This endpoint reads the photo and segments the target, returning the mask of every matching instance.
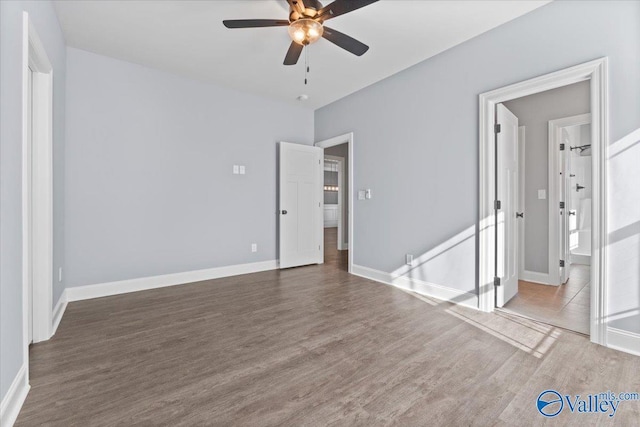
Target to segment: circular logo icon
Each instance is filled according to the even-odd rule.
[[[537,399],[537,408],[541,415],[548,417],[554,417],[558,415],[563,409],[564,403],[561,395],[557,391],[553,390],[546,390],[539,395]]]

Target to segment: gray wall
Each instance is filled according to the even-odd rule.
[[[51,1],[0,1],[0,111],[0,197],[2,201],[0,207],[0,400],[4,397],[23,362],[22,353],[22,190],[22,35],[23,11],[27,11],[43,43],[54,70],[53,95],[54,110],[53,117],[53,218],[54,222],[53,257],[53,306],[57,303],[65,285],[57,280],[57,269],[64,264],[64,229],[63,212],[64,198],[65,80],[66,56],[65,43]]]
[[[344,235],[344,242],[342,243],[348,244],[349,228],[349,221],[344,219],[348,219],[348,208],[349,174],[349,155],[348,144],[341,144],[331,147],[325,149],[324,152],[327,155],[331,155],[345,158],[344,165],[344,189],[342,193],[343,197],[342,206],[343,214],[343,220],[342,224],[344,229],[343,233]]]
[[[276,259],[276,145],[278,141],[313,143],[313,112],[240,92],[183,78],[152,69],[75,49],[68,48],[66,178],[66,266],[68,287]],[[232,166],[246,165],[247,175],[232,175]],[[251,253],[251,243],[258,243],[258,253]]]
[[[533,272],[548,273],[549,241],[548,237],[549,229],[549,216],[548,147],[548,121],[590,112],[590,90],[589,81],[579,83],[506,102],[505,106],[518,117],[520,126],[526,126],[525,173],[525,270]],[[539,201],[537,193],[538,189],[543,189],[547,191],[547,198]]]
[[[640,127],[640,2],[612,1],[559,2],[547,5],[321,109],[316,111],[315,133],[317,141],[354,131],[355,189],[372,188],[373,200],[355,201],[355,264],[389,272],[402,265],[405,253],[423,254],[443,243],[416,272],[423,279],[452,288],[477,292],[478,144],[478,94],[604,56],[609,56],[610,120],[610,139],[612,148],[626,135]],[[620,317],[619,326],[640,332],[638,309],[640,305],[640,197],[636,187],[640,150],[636,144],[609,160],[610,181],[609,222],[610,251],[608,276],[610,288],[607,298],[610,312]]]

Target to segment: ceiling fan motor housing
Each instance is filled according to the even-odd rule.
[[[317,0],[304,0],[304,3],[294,0],[290,6],[289,22],[293,22],[299,19],[308,18],[313,18],[318,14],[316,13],[323,8],[322,4]],[[303,8],[304,12],[302,14],[298,12],[294,6],[299,4],[299,8]]]

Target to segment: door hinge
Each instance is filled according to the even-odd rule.
[[[565,145],[566,144],[562,143],[560,145],[560,151],[564,151],[565,149]]]
[[[565,202],[561,201],[560,203],[559,201],[560,209],[564,209],[565,207]]]
[[[496,134],[501,132],[501,125],[499,124],[495,124],[494,129],[494,130]]]
[[[494,286],[501,286],[501,282],[500,277],[494,277]]]
[[[561,267],[565,267],[565,260],[560,260],[559,262],[559,266]]]
[[[499,200],[495,200],[494,203],[494,209],[497,210],[501,209],[501,201]]]

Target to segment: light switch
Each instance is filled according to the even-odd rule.
[[[252,243],[251,246],[251,252],[255,253],[256,252],[258,251],[257,247],[257,243]]]
[[[365,190],[359,190],[358,193],[358,200],[365,200],[366,193]]]
[[[365,192],[365,197],[366,199],[370,199],[372,198],[372,194],[370,189],[367,189]]]
[[[245,167],[244,165],[240,165],[239,168],[239,173],[242,175],[246,174],[245,173]]]
[[[539,189],[538,192],[538,199],[541,200],[547,199],[546,198],[546,190],[544,189]]]
[[[233,174],[239,174],[239,166],[237,165],[233,165]]]

